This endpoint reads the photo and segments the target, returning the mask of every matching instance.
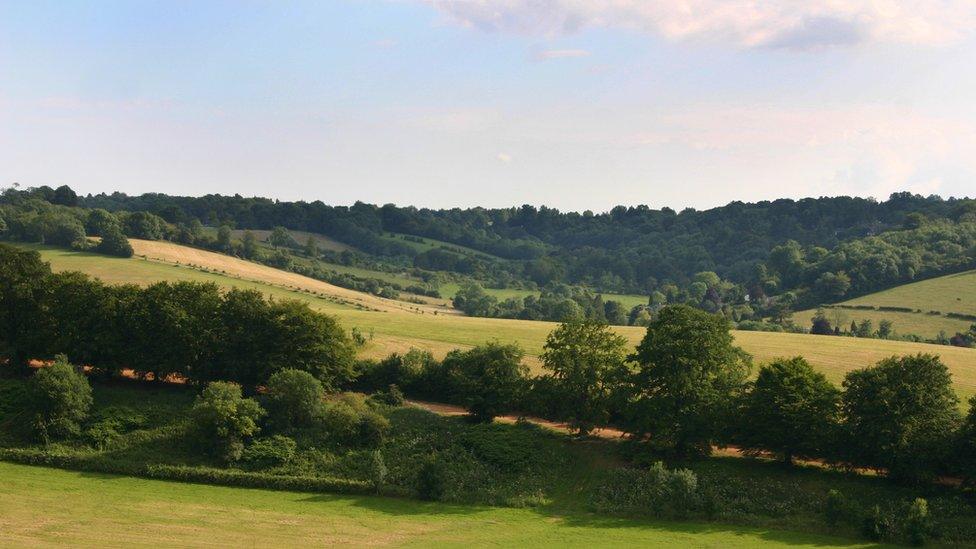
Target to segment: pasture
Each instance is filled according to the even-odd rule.
[[[747,547],[867,547],[871,545],[828,536],[796,533],[769,529],[693,523],[641,521],[595,517],[587,514],[551,515],[535,510],[465,506],[375,497],[299,493],[186,484],[0,463],[0,545],[20,546],[91,545],[138,546],[245,546],[256,545],[297,546],[324,545],[372,546],[378,545],[451,547],[489,545],[524,546],[640,546]]]
[[[972,325],[972,321],[944,316],[947,312],[968,315],[976,315],[976,271],[967,271],[903,285],[843,302],[838,305],[881,307],[896,307],[912,309],[914,312],[833,308],[826,309],[828,319],[834,324],[846,329],[852,321],[871,320],[875,328],[882,319],[893,321],[896,332],[934,338],[942,331],[950,336],[957,332],[964,332]],[[808,326],[816,310],[808,310],[794,314],[794,321],[801,325]]]
[[[221,286],[256,288],[278,299],[291,298],[306,301],[314,308],[336,315],[348,329],[354,327],[373,336],[361,353],[365,356],[376,358],[415,347],[429,350],[440,357],[453,348],[474,346],[490,340],[519,343],[527,351],[529,365],[536,370],[546,337],[557,324],[549,322],[481,318],[461,316],[442,308],[385,299],[337,287],[305,277],[222,255],[168,243],[131,240],[137,254],[155,259],[123,259],[46,247],[33,246],[55,270],[77,270],[88,273],[110,283],[130,282],[144,284],[157,280],[193,280],[216,283]],[[888,356],[921,352],[939,354],[952,371],[958,394],[964,399],[976,394],[976,350],[909,342],[795,334],[736,331],[736,341],[759,362],[782,356],[802,355],[837,384],[849,370],[870,366]],[[634,346],[641,338],[645,330],[637,327],[615,327]],[[209,272],[189,267],[190,264],[208,268]]]

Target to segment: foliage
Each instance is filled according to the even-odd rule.
[[[438,501],[444,496],[446,489],[447,477],[445,464],[435,456],[423,463],[417,473],[416,488],[417,495],[422,499],[430,501]]]
[[[257,469],[267,469],[286,465],[293,461],[296,455],[297,445],[293,439],[282,435],[274,435],[268,438],[257,438],[242,451],[241,461],[250,467]]]
[[[28,359],[47,356],[47,343],[43,329],[46,323],[43,305],[47,291],[45,281],[50,274],[50,267],[41,261],[38,252],[19,250],[0,243],[0,358],[6,358],[15,368],[26,369]]]
[[[956,444],[954,455],[958,461],[955,464],[958,473],[970,484],[976,483],[976,395],[969,400],[969,410],[963,424],[957,433]]]
[[[575,321],[561,325],[547,336],[542,358],[543,366],[549,373],[553,411],[562,419],[567,419],[580,434],[586,434],[595,427],[606,423],[609,419],[610,401],[616,386],[624,374],[624,366],[626,358],[626,339],[610,330],[607,326],[591,321]]]
[[[37,371],[32,378],[29,390],[31,409],[34,415],[34,427],[39,437],[45,441],[79,434],[81,422],[86,419],[93,402],[91,387],[83,374],[74,366],[68,363],[66,357],[58,356],[54,363]]]
[[[234,383],[217,381],[209,383],[198,397],[192,408],[193,426],[198,443],[203,450],[227,462],[237,461],[243,454],[245,441],[259,432],[258,422],[266,413],[254,399],[243,398],[240,386]]]
[[[374,450],[370,453],[369,472],[369,479],[378,493],[384,486],[388,472],[382,453],[378,450]]]
[[[528,369],[522,362],[524,351],[516,344],[503,345],[497,342],[491,342],[465,351],[455,350],[448,353],[443,362],[443,368],[452,374],[454,390],[473,418],[478,421],[490,422],[495,416],[510,412],[520,399],[520,393],[524,387]]]
[[[291,369],[286,369],[277,372],[270,377],[267,383],[264,404],[268,412],[268,419],[278,430],[286,430],[311,426],[322,415],[324,404],[325,392],[320,381],[309,373],[301,370]]]
[[[844,380],[843,409],[847,439],[845,445],[853,462],[861,465],[885,469],[891,477],[904,481],[916,481],[944,469],[953,434],[960,421],[957,398],[952,390],[950,373],[937,356],[920,354],[914,356],[894,357],[881,361],[875,367],[849,372]]]
[[[904,527],[907,538],[912,545],[922,546],[931,535],[932,529],[928,503],[924,498],[916,498],[909,507],[904,522]]]
[[[698,479],[694,472],[686,469],[669,470],[660,462],[656,462],[646,469],[616,469],[611,471],[593,495],[593,504],[596,509],[602,512],[633,514],[648,514],[658,517],[684,517],[700,505],[701,497],[698,484]]]
[[[101,240],[94,250],[100,253],[121,257],[132,257],[133,253],[132,247],[128,240],[120,228],[116,225],[107,225],[101,232]]]
[[[790,359],[778,359],[761,368],[757,378],[745,398],[740,417],[737,422],[742,435],[742,444],[747,448],[770,451],[778,454],[789,464],[794,457],[819,457],[829,455],[833,436],[839,419],[840,392],[830,384],[822,373],[815,371],[801,356]]]
[[[637,364],[626,389],[627,427],[629,432],[639,435],[653,434],[654,438],[681,455],[693,453],[709,454],[712,445],[720,436],[728,420],[725,414],[744,387],[751,361],[745,352],[733,345],[728,322],[724,319],[687,306],[669,306],[662,309],[655,320],[648,326],[646,334],[631,359]]]
[[[111,286],[77,272],[52,274],[36,252],[25,252],[0,244],[0,356],[23,370],[29,359],[49,359],[60,352],[101,372],[116,372],[128,366],[140,374],[158,380],[173,376],[195,382],[234,381],[252,390],[283,367],[308,371],[330,391],[350,381],[354,374],[354,348],[348,336],[334,318],[312,311],[307,303],[295,301],[270,301],[257,290],[232,290],[222,294],[215,284],[188,282],[158,282],[143,288],[129,285]]]

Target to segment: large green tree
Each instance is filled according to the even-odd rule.
[[[610,402],[616,384],[623,378],[626,356],[626,338],[613,332],[606,324],[590,321],[576,321],[562,324],[548,336],[542,357],[543,366],[547,370],[556,413],[569,421],[571,426],[583,436],[595,427],[608,421]]]
[[[496,416],[513,411],[516,406],[529,369],[522,362],[525,353],[517,344],[504,345],[497,342],[491,342],[465,351],[453,350],[444,359],[444,368],[452,375],[454,388],[459,398],[476,421],[490,422]]]
[[[4,359],[8,360],[13,368],[26,374],[28,362],[31,358],[44,358],[48,348],[46,338],[47,334],[48,318],[42,306],[48,287],[46,282],[51,273],[49,265],[41,261],[40,255],[35,251],[22,251],[7,245],[0,244],[0,362]]]
[[[965,420],[957,435],[957,443],[955,455],[959,461],[956,463],[957,469],[961,475],[969,485],[976,484],[976,395],[969,400],[969,410]]]
[[[723,318],[685,305],[673,305],[662,308],[648,327],[646,334],[631,359],[637,366],[629,381],[627,409],[628,431],[639,436],[650,436],[652,440],[670,448],[679,455],[708,454],[719,437],[728,418],[728,412],[744,387],[751,365],[751,357],[733,344],[729,322]]]
[[[762,367],[755,382],[746,396],[738,423],[743,446],[750,449],[773,452],[780,455],[786,463],[791,463],[794,457],[822,457],[829,449],[839,416],[840,392],[826,378],[822,373],[815,371],[801,356],[790,359],[778,359]]]
[[[874,367],[849,372],[844,380],[843,409],[847,437],[846,446],[851,460],[856,464],[887,470],[889,476],[904,481],[916,481],[934,475],[945,465],[953,434],[960,421],[957,396],[953,392],[950,372],[937,355],[919,354],[905,357],[892,357],[881,361]]]

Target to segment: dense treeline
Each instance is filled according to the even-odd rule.
[[[928,220],[971,221],[976,218],[976,202],[898,193],[885,202],[847,197],[773,201],[748,204],[738,202],[705,211],[617,207],[603,214],[568,212],[530,206],[502,209],[481,208],[437,210],[358,203],[350,207],[328,206],[320,202],[279,202],[266,199],[212,195],[196,198],[150,194],[134,197],[114,192],[80,199],[81,205],[115,210],[154,212],[171,222],[187,222],[193,218],[212,225],[231,222],[239,228],[269,229],[277,226],[326,234],[372,253],[418,255],[392,240],[383,238],[384,231],[404,233],[447,241],[520,262],[506,268],[541,285],[556,280],[593,286],[606,291],[650,292],[665,280],[684,285],[695,272],[714,271],[723,278],[743,284],[753,279],[755,266],[767,259],[773,247],[793,239],[801,245],[831,249],[842,243]],[[437,268],[449,266],[450,258],[441,258]],[[485,268],[466,264],[465,270]]]
[[[347,381],[352,374],[354,348],[348,336],[333,318],[311,310],[306,304],[296,301],[269,301],[258,291],[234,289],[223,294],[216,285],[186,282],[158,282],[143,288],[132,285],[109,286],[78,272],[53,273],[37,253],[0,245],[0,350],[0,355],[17,367],[25,368],[29,359],[49,360],[59,354],[108,375],[128,368],[143,376],[159,379],[175,376],[197,383],[215,380],[233,381],[251,389],[267,381],[273,373],[285,367],[306,370],[330,388]]]
[[[643,325],[664,304],[686,304],[725,316],[745,329],[805,329],[789,325],[792,312],[842,300],[908,282],[976,267],[976,201],[896,194],[884,202],[846,197],[731,204],[703,212],[618,207],[605,214],[564,213],[548,208],[435,210],[361,204],[335,208],[319,203],[288,203],[236,196],[174,197],[154,193],[133,198],[120,193],[75,198],[71,189],[42,187],[25,191],[7,190],[1,202],[19,206],[0,211],[9,238],[77,246],[86,234],[109,236],[101,251],[124,256],[128,245],[116,237],[164,238],[251,259],[385,297],[394,297],[401,291],[437,296],[436,287],[425,283],[408,287],[347,275],[294,261],[298,252],[349,265],[367,257],[391,267],[412,265],[417,272],[448,271],[467,281],[479,280],[489,286],[541,289],[541,296],[501,301],[470,290],[459,296],[454,305],[471,315],[563,321],[580,316],[620,324]],[[358,252],[309,252],[287,234],[287,228],[326,234],[360,248]],[[650,296],[646,305],[625,311],[612,302],[596,303],[592,290],[641,292]],[[229,227],[271,229],[280,234],[271,254],[260,250],[253,237],[234,242]],[[436,247],[422,251],[408,245],[412,236],[392,238],[390,231],[442,239],[501,257],[466,253],[458,248]],[[221,227],[216,237],[203,233],[203,223]],[[91,210],[70,209],[69,204],[79,204]]]
[[[975,413],[963,420],[947,367],[936,356],[924,354],[886,359],[869,368],[849,372],[840,390],[800,357],[776,360],[761,366],[755,381],[750,381],[751,357],[733,344],[727,320],[686,306],[668,306],[649,324],[645,338],[629,355],[624,339],[599,322],[579,321],[563,324],[549,336],[542,359],[546,374],[530,379],[521,365],[521,351],[495,343],[451,355],[442,362],[419,350],[375,362],[362,362],[353,388],[373,391],[395,386],[416,397],[451,401],[468,406],[479,420],[515,411],[567,422],[583,434],[600,425],[610,424],[664,453],[686,457],[710,454],[714,446],[738,445],[748,452],[774,455],[790,464],[797,458],[821,460],[843,466],[874,468],[901,482],[914,483],[950,473],[976,481],[976,471],[964,451],[974,445]]]

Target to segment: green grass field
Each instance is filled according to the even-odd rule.
[[[246,546],[261,545],[292,546],[330,545],[373,546],[377,545],[465,547],[480,546],[587,546],[788,547],[867,547],[871,545],[831,537],[762,529],[707,524],[635,521],[582,515],[552,516],[529,509],[509,509],[427,503],[389,498],[298,493],[185,484],[0,463],[0,546]]]
[[[881,307],[906,307],[921,312],[899,312],[834,308],[827,309],[827,315],[834,325],[840,324],[845,330],[854,321],[871,320],[875,328],[882,319],[893,321],[896,332],[934,338],[942,331],[950,336],[958,332],[964,332],[972,325],[972,321],[949,318],[943,315],[949,313],[976,315],[976,270],[944,276],[900,286],[840,303],[841,305]],[[794,314],[794,319],[799,325],[808,326],[816,310],[808,310]],[[926,314],[931,311],[938,311],[941,315]]]
[[[379,357],[394,351],[402,352],[414,347],[423,348],[441,356],[453,348],[474,346],[493,339],[505,342],[517,342],[527,351],[529,365],[536,369],[546,337],[557,324],[549,322],[481,318],[407,310],[381,312],[357,309],[336,301],[281,287],[190,268],[136,258],[122,259],[45,247],[30,246],[38,249],[55,270],[77,270],[88,273],[110,283],[131,282],[144,284],[156,280],[193,280],[217,283],[222,286],[256,288],[278,299],[291,298],[307,301],[313,308],[336,315],[347,328],[356,327],[375,336],[363,351],[364,356]],[[837,384],[849,370],[869,366],[889,356],[922,352],[938,354],[951,369],[958,393],[964,400],[976,393],[976,350],[907,342],[777,333],[740,331],[734,333],[738,343],[759,361],[785,356],[802,355]],[[615,327],[634,346],[643,335],[644,329],[635,327]],[[214,254],[217,260],[224,259]]]

